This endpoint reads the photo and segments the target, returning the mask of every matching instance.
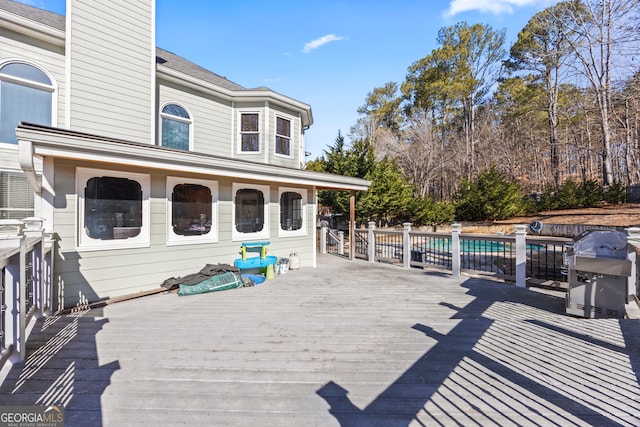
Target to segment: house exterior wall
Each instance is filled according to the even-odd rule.
[[[168,278],[182,276],[199,271],[206,264],[226,263],[231,265],[239,255],[241,240],[232,240],[233,184],[243,181],[199,175],[188,175],[166,171],[81,162],[57,158],[54,165],[56,173],[55,181],[54,218],[56,236],[59,246],[58,257],[55,261],[55,283],[59,286],[57,309],[67,308],[105,298],[158,288]],[[78,247],[78,234],[83,232],[78,224],[80,188],[76,188],[76,172],[78,168],[96,168],[124,172],[149,174],[151,178],[150,199],[150,245],[144,248],[125,248],[109,250],[84,250]],[[212,243],[173,245],[167,244],[167,198],[166,181],[168,176],[179,176],[188,179],[216,180],[218,184],[217,242]],[[307,198],[305,235],[279,237],[279,185],[263,183],[269,186],[269,227],[270,231],[268,253],[280,257],[287,257],[294,252],[300,255],[301,266],[312,266],[314,257],[315,209],[313,198],[313,187],[295,187],[306,192]],[[254,184],[256,181],[244,181],[245,184]]]
[[[158,84],[158,114],[156,120],[156,131],[159,139],[162,137],[158,117],[162,107],[168,103],[176,103],[187,109],[191,115],[194,144],[193,151],[215,155],[220,155],[230,157],[231,153],[232,127],[232,119],[233,110],[231,102],[190,88],[181,87],[177,84],[159,79]]]
[[[300,142],[302,138],[301,120],[297,113],[270,103],[270,113],[268,119],[268,127],[269,131],[267,137],[268,155],[268,162],[271,164],[288,167],[299,167],[304,160],[304,154],[300,152]],[[276,154],[275,148],[276,128],[276,117],[281,117],[291,121],[291,155],[287,157],[282,155]],[[300,158],[302,154],[302,160]]]
[[[57,110],[52,122],[54,126],[64,122],[65,118],[64,107],[66,100],[65,63],[65,52],[63,46],[58,46],[23,35],[18,34],[12,31],[0,27],[0,64],[13,60],[23,61],[36,66],[44,70],[53,80],[57,88],[55,96],[57,97],[56,110]]]
[[[0,28],[0,65],[15,61],[28,63],[44,71],[52,81],[55,88],[53,95],[54,104],[52,110],[53,115],[51,121],[53,127],[65,121],[64,107],[67,97],[65,77],[65,51],[63,43],[57,44],[21,34],[6,28]],[[18,160],[18,146],[0,141],[0,172],[6,172],[18,174],[22,172]],[[42,159],[35,159],[34,165],[37,172],[42,173]],[[34,213],[38,214],[40,203],[36,198]],[[0,217],[4,216],[0,212]]]
[[[70,122],[68,127],[78,131],[115,137],[143,143],[153,143],[154,103],[154,92],[155,42],[154,27],[155,9],[153,0],[112,0],[108,1],[70,0],[71,4],[67,18],[67,58],[69,62],[69,82],[70,96],[68,104]]]
[[[206,264],[232,263],[238,257],[241,241],[270,240],[269,254],[284,257],[297,252],[302,266],[315,266],[315,192],[319,181],[329,188],[362,189],[364,184],[356,179],[321,178],[311,172],[301,171],[304,160],[303,120],[307,126],[313,122],[309,106],[266,89],[245,89],[165,51],[168,60],[156,62],[154,0],[68,0],[66,33],[58,19],[54,41],[45,41],[0,27],[0,64],[7,59],[25,60],[43,69],[56,84],[53,129],[44,129],[36,124],[19,126],[23,133],[19,146],[0,143],[0,170],[21,172],[18,155],[31,154],[36,173],[43,176],[41,194],[35,200],[35,215],[45,217],[46,231],[53,231],[59,247],[54,273],[57,299],[54,310],[158,288],[166,279],[196,272]],[[89,170],[101,170],[122,177],[143,176],[148,197],[142,206],[145,212],[143,239],[121,238],[88,236],[83,210],[88,206],[80,203],[85,193],[83,180]],[[217,196],[215,221],[216,235],[205,243],[195,239],[170,238],[169,183],[174,178],[215,182]],[[235,230],[234,190],[245,185],[268,187],[269,214],[266,220],[269,231],[264,238]],[[166,103],[175,103],[188,110],[192,123],[192,152],[154,147],[161,142],[160,111]],[[306,200],[305,223],[301,230],[280,231],[280,194],[300,190]],[[258,153],[241,153],[239,121],[241,112],[259,113],[260,149]],[[291,156],[275,155],[276,117],[291,119]],[[113,231],[115,218],[123,211],[102,211],[104,221],[108,217]],[[28,166],[24,170],[35,188],[32,169]],[[109,139],[112,150],[103,149]],[[44,150],[37,153],[36,143]]]

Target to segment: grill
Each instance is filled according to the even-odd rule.
[[[625,314],[625,306],[632,279],[633,262],[629,260],[627,253],[627,235],[618,231],[596,230],[587,230],[566,244],[564,272],[568,275],[569,288],[566,297],[566,313],[587,318],[623,318]]]

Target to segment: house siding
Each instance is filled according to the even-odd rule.
[[[191,89],[183,88],[169,82],[159,81],[158,94],[158,111],[167,103],[178,103],[187,109],[192,116],[194,137],[194,151],[207,154],[229,156],[230,137],[232,132],[230,117],[232,109],[231,102],[220,99]],[[158,123],[158,139],[161,139],[161,130]]]
[[[93,301],[158,288],[167,278],[183,276],[200,270],[204,265],[222,263],[232,264],[239,255],[240,241],[232,241],[233,182],[240,182],[213,176],[193,175],[183,175],[156,170],[118,167],[60,159],[56,159],[55,201],[54,222],[59,245],[58,258],[54,264],[61,297],[57,309],[73,307],[87,301]],[[151,174],[150,203],[150,247],[146,248],[104,250],[82,250],[77,247],[78,220],[78,201],[76,191],[81,193],[83,189],[76,189],[76,167],[86,167]],[[218,242],[201,244],[167,245],[166,217],[167,207],[166,176],[181,176],[185,178],[217,180],[219,193],[218,204]],[[287,258],[294,251],[300,256],[302,266],[312,266],[314,249],[312,244],[315,227],[312,187],[299,187],[307,190],[307,234],[303,236],[279,237],[279,214],[278,185],[272,184],[270,188],[270,203],[269,212],[270,240],[269,254]]]
[[[55,108],[57,111],[52,121],[53,126],[64,123],[65,119],[64,110],[66,99],[65,64],[65,53],[63,47],[57,46],[22,35],[13,32],[6,29],[0,28],[0,64],[7,60],[21,60],[26,62],[43,68],[54,81],[57,88],[55,95],[57,98]]]
[[[53,128],[25,124],[19,127],[21,150],[32,150],[36,171],[41,171],[44,166],[53,186],[53,195],[46,188],[37,200],[35,216],[46,216],[46,229],[54,233],[59,250],[54,264],[55,310],[159,288],[166,279],[199,271],[205,264],[232,263],[238,258],[241,240],[270,240],[269,253],[282,258],[297,253],[303,267],[315,264],[315,185],[329,183],[331,187],[362,188],[362,183],[319,177],[314,173],[299,170],[304,160],[302,122],[312,124],[310,107],[267,89],[246,89],[169,52],[163,54],[168,60],[156,62],[154,0],[68,0],[64,47],[62,17],[55,18],[57,34],[39,39],[6,29],[0,29],[0,59],[23,59],[41,67],[54,79],[57,89]],[[85,190],[75,186],[89,178],[90,169],[113,171],[116,176],[142,179],[149,197],[140,238],[101,240],[96,235],[87,239],[77,203]],[[167,180],[168,176],[196,180],[215,181],[217,190],[216,236],[203,243],[167,237]],[[236,184],[269,186],[269,236],[263,239],[251,234],[236,234],[233,223],[234,188]],[[192,148],[198,154],[154,147],[160,140],[160,107],[169,102],[180,104],[188,110],[193,121]],[[279,232],[279,198],[282,187],[304,190],[307,198],[305,232]],[[239,111],[259,112],[260,116],[260,154],[239,153]],[[292,157],[274,156],[276,115],[291,119]],[[19,172],[18,147],[0,143],[0,169]]]
[[[153,71],[154,67],[153,0],[135,2],[120,0],[101,2],[81,0],[71,0],[72,5],[68,32],[67,47],[70,63],[70,105],[71,128],[79,131],[111,136],[144,143],[153,143],[152,127],[154,103]]]

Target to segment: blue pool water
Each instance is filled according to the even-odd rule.
[[[504,242],[481,240],[470,240],[464,239],[460,241],[461,252],[466,253],[499,252],[515,250],[515,243],[511,242]],[[439,238],[435,239],[430,239],[427,243],[422,245],[422,250],[435,251],[442,251],[451,252],[451,239]],[[544,248],[544,246],[527,244],[527,249],[531,249],[535,250]]]

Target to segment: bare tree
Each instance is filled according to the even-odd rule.
[[[433,185],[433,180],[442,174],[447,162],[447,156],[442,151],[441,142],[435,135],[431,124],[432,120],[423,113],[414,113],[399,134],[386,129],[381,129],[376,138],[374,147],[377,157],[387,157],[396,160],[397,164],[415,186],[417,194],[422,197],[429,195],[429,191]],[[453,156],[450,153],[449,158]]]
[[[614,183],[614,176],[612,156],[612,82],[616,79],[623,79],[625,70],[629,71],[627,64],[630,57],[638,52],[640,0],[587,0],[583,2],[567,3],[571,20],[562,15],[562,27],[567,35],[572,35],[567,39],[575,56],[577,68],[592,88],[598,111],[602,142],[603,181],[606,186]],[[615,71],[621,75],[614,75]]]

